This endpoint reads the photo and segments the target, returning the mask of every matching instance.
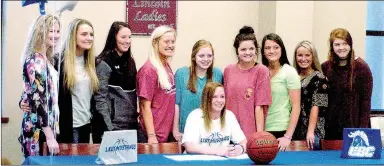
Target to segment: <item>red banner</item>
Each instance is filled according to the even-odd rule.
[[[130,27],[131,27],[131,31],[133,35],[150,35],[155,28],[161,25],[168,25],[176,29],[177,11],[177,0],[163,1],[153,1],[149,0],[145,1],[139,0],[127,0],[127,21]]]

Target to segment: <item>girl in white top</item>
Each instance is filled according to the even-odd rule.
[[[91,128],[92,108],[92,95],[99,89],[99,81],[96,74],[94,48],[94,33],[93,26],[88,20],[76,18],[70,24],[68,30],[68,34],[63,46],[63,52],[62,62],[59,63],[62,72],[60,80],[61,92],[59,96],[59,106],[62,113],[60,120],[64,120],[61,124],[63,129],[59,137],[59,141],[65,143],[89,143],[90,139]]]
[[[232,112],[225,109],[225,95],[223,85],[216,82],[211,82],[206,84],[203,91],[201,108],[195,110],[190,113],[187,119],[182,140],[182,143],[188,153],[194,153],[215,155],[222,156],[237,156],[243,153],[245,153],[247,140],[237,121],[235,116]],[[234,144],[230,145],[231,140]]]

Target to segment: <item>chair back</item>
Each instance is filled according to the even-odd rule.
[[[343,140],[326,140],[322,139],[321,142],[321,149],[324,150],[342,150],[342,144]]]
[[[172,142],[168,143],[162,143],[154,144],[142,143],[138,143],[137,146],[138,154],[181,154],[181,144],[177,142]],[[97,155],[99,150],[100,144],[88,144],[84,143],[74,144],[70,144],[60,143],[59,146],[60,152],[56,155],[61,156],[80,155]],[[46,143],[44,143],[43,151],[43,155],[46,156],[48,151],[48,148]]]
[[[77,156],[86,155],[97,155],[99,150],[100,144],[89,144],[85,143],[73,144],[60,143],[59,146],[59,148],[60,152],[56,155],[60,156],[64,156],[79,155]],[[44,142],[43,153],[44,156],[48,154],[47,152],[48,148],[46,144]]]
[[[286,151],[309,151],[310,149],[308,148],[306,140],[292,140],[290,144],[286,149]]]
[[[369,118],[371,119],[371,128],[374,129],[379,129],[381,134],[381,138],[383,150],[384,148],[384,116],[380,116],[382,117],[373,117]]]
[[[150,144],[146,143],[138,143],[138,154],[181,154],[181,144],[178,142],[171,142],[167,143]]]
[[[1,165],[13,165],[6,157],[2,157],[1,160]]]

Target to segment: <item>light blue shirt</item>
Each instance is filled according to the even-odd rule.
[[[188,87],[189,76],[190,72],[189,67],[182,67],[177,70],[175,75],[176,87],[176,103],[179,107],[179,130],[182,134],[184,131],[184,129],[188,115],[196,108],[200,108],[202,92],[204,87],[205,86],[207,81],[207,77],[206,76],[202,78],[198,77],[197,76],[196,89],[196,93],[192,93],[187,87]],[[223,75],[220,69],[214,67],[213,70],[212,80],[213,82],[217,82],[222,84],[223,79]]]

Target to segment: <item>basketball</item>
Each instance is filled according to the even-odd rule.
[[[274,136],[271,133],[267,132],[257,132],[253,134],[252,134],[250,138],[248,138],[247,145],[247,153],[250,159],[257,164],[267,164],[273,160],[277,155],[278,151],[278,142]]]

